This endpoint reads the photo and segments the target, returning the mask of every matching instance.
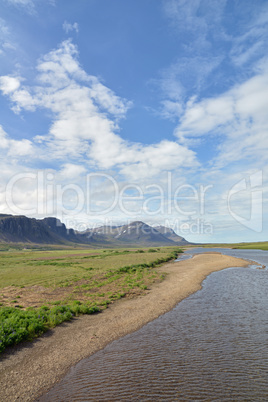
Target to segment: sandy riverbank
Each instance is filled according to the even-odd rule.
[[[10,352],[1,354],[0,363],[0,400],[6,402],[18,400],[23,401],[32,401],[49,389],[62,378],[68,369],[82,359],[99,350],[114,340],[136,330],[171,309],[180,301],[201,288],[202,281],[211,273],[230,267],[247,267],[248,261],[215,253],[207,254],[197,255],[188,260],[166,264],[157,270],[168,273],[165,280],[153,286],[146,295],[132,299],[120,300],[100,314],[92,316],[82,316],[69,323],[65,323],[34,341],[14,348]]]

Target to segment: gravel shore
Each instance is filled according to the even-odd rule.
[[[168,263],[157,269],[168,274],[163,282],[154,285],[145,295],[132,299],[121,299],[100,314],[76,318],[72,322],[64,323],[32,342],[28,342],[9,349],[7,352],[1,354],[0,361],[0,400],[5,402],[14,401],[33,401],[48,390],[65,375],[68,370],[82,359],[94,353],[116,339],[137,330],[147,323],[170,310],[180,301],[201,288],[202,282],[210,273],[230,267],[245,267],[249,265],[248,261],[216,253],[205,253],[184,261]]]

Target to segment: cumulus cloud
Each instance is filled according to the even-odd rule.
[[[12,93],[18,89],[20,85],[20,82],[18,78],[7,76],[1,76],[0,79],[0,90],[4,93],[2,94],[7,95]]]
[[[130,163],[126,164],[122,167],[122,172],[128,176],[136,180],[140,178],[157,175],[161,172],[174,170],[177,168],[194,168],[198,167],[194,152],[175,142],[164,140],[160,142],[160,143],[141,148],[132,154],[129,159]]]
[[[154,175],[165,169],[174,169],[184,167],[197,166],[195,153],[184,146],[178,144],[174,141],[162,141],[161,143],[147,146],[136,143],[130,143],[122,139],[118,133],[120,119],[125,118],[127,111],[132,105],[130,101],[119,97],[96,77],[88,75],[79,65],[77,47],[68,39],[62,43],[59,48],[50,52],[39,61],[37,66],[39,85],[34,87],[27,86],[9,76],[1,77],[1,88],[4,94],[8,95],[13,103],[13,110],[19,113],[22,109],[33,111],[39,108],[44,108],[52,112],[54,116],[48,135],[35,137],[36,143],[48,148],[50,157],[65,159],[67,156],[73,161],[81,159],[98,169],[106,169],[117,168],[124,174],[131,175],[137,177],[138,172],[142,175]]]

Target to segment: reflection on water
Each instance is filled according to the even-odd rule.
[[[150,401],[154,400],[165,401],[268,401],[268,316],[267,279],[268,271],[249,268],[232,268],[210,275],[203,283],[203,289],[184,300],[171,311],[145,326],[140,330],[108,345],[105,349],[82,361],[70,371],[66,377],[46,395],[41,398],[42,401]],[[267,254],[263,261],[256,260],[263,264]]]

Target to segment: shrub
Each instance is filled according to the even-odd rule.
[[[99,312],[100,308],[97,306],[90,306],[84,305],[76,301],[69,305],[55,306],[51,308],[45,306],[36,309],[30,308],[23,310],[17,309],[14,307],[0,307],[0,353],[7,347],[18,343],[24,340],[31,340],[45,332],[50,328],[52,328],[60,324],[65,321],[72,319],[74,315],[85,314],[93,314]]]

